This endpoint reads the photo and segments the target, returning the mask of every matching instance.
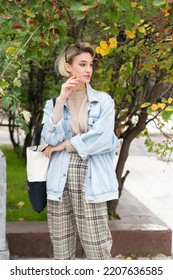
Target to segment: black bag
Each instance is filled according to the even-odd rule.
[[[39,128],[36,134],[34,141],[34,146],[28,147],[27,148],[26,153],[27,167],[26,165],[27,173],[27,186],[29,199],[31,203],[34,210],[39,213],[43,211],[47,204],[47,199],[46,180],[47,170],[48,168],[50,159],[45,156],[44,155],[43,151],[46,149],[47,145],[46,146],[38,145],[40,144],[41,134],[43,127],[43,123]],[[53,103],[53,107],[55,104],[56,99],[52,99]]]
[[[40,182],[30,182],[27,180],[28,193],[29,199],[31,203],[34,210],[38,213],[42,212],[46,206],[47,204],[46,184],[46,181]]]

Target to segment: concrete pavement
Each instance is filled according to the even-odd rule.
[[[172,219],[173,211],[173,161],[169,162],[163,161],[155,155],[148,153],[144,143],[144,139],[135,139],[131,144],[129,156],[126,163],[125,167],[125,171],[129,170],[130,172],[125,182],[125,188],[132,194],[149,209],[158,217],[169,226],[169,228],[173,230],[173,217]],[[160,138],[158,134],[152,136],[156,138]],[[172,240],[173,243],[173,237]],[[172,250],[173,253],[173,247]]]
[[[9,135],[9,132],[8,132],[6,127],[0,127],[0,144],[6,144],[10,145],[11,143]]]
[[[8,127],[4,126],[0,126],[0,144],[4,144],[11,145],[10,135],[8,129]],[[21,143],[23,143],[24,137],[24,135],[22,131],[20,130],[19,138]],[[17,140],[17,135],[15,135],[15,136]]]

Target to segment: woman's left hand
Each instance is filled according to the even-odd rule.
[[[45,156],[49,158],[51,158],[52,152],[59,151],[61,151],[65,149],[65,141],[64,141],[59,144],[55,146],[53,146],[49,145],[44,152]]]

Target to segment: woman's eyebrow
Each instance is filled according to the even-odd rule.
[[[89,61],[82,60],[79,62],[83,62],[87,63]],[[93,63],[93,59],[92,61],[89,63]]]

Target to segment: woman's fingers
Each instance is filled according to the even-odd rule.
[[[59,144],[55,146],[53,146],[49,145],[44,152],[45,156],[49,158],[51,158],[52,152],[57,151],[61,151],[65,149],[65,141],[64,141]]]
[[[62,99],[67,99],[71,93],[75,88],[79,82],[79,79],[74,77],[69,78],[63,85],[62,83],[61,91],[60,95]]]
[[[70,81],[70,79],[66,81],[67,82],[63,84],[62,87],[63,89],[68,88],[72,88],[76,86],[78,84],[79,80],[80,79],[73,79],[75,78],[71,79]]]
[[[51,145],[50,147],[49,145],[44,152],[44,155],[49,158],[51,157],[52,149]]]

